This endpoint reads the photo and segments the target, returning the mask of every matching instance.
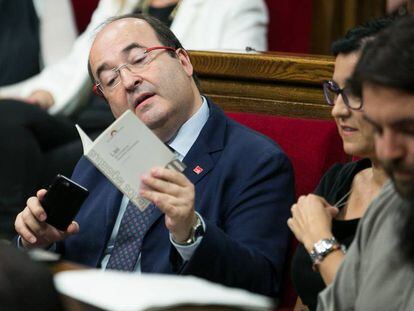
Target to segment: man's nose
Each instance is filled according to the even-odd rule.
[[[403,139],[398,135],[393,132],[395,131],[385,129],[382,134],[376,138],[375,142],[376,146],[376,150],[377,156],[381,159],[385,161],[389,161],[397,159],[404,157],[405,151],[404,143],[400,140]]]
[[[119,73],[121,80],[122,85],[123,85],[126,90],[135,90],[136,87],[141,83],[143,79],[142,78],[139,74],[133,72],[126,66],[122,68],[120,68]]]

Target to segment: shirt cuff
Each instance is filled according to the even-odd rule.
[[[21,249],[25,249],[25,248],[22,243],[20,234],[17,238],[17,248]]]
[[[187,245],[182,245],[178,244],[173,240],[172,235],[170,232],[170,240],[173,245],[176,249],[184,261],[189,261],[200,243],[202,242],[203,237],[201,236],[196,239],[194,243]],[[205,233],[206,229],[206,225],[203,219],[200,214],[196,212],[196,213],[200,220],[202,224]]]

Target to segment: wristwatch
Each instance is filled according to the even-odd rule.
[[[204,227],[199,215],[196,212],[196,222],[194,226],[191,229],[190,237],[185,241],[181,243],[174,242],[177,243],[177,244],[185,246],[193,244],[199,237],[203,236],[204,232]]]
[[[324,260],[327,255],[334,251],[340,249],[344,254],[345,252],[345,246],[340,244],[334,237],[333,237],[326,239],[322,239],[315,243],[311,252],[310,251],[310,256],[313,264],[312,267],[314,271],[318,271],[320,263]]]

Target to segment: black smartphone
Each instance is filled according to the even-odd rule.
[[[65,231],[75,217],[84,201],[89,194],[88,190],[65,176],[58,174],[53,183],[49,186],[48,190],[41,203],[47,215],[46,222],[51,225],[60,230]]]

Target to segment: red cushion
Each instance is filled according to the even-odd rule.
[[[268,44],[270,51],[278,51],[289,52],[306,53],[310,52],[311,33],[312,27],[312,0],[297,0],[293,1],[279,0],[266,0],[269,12]]]
[[[347,158],[342,147],[342,141],[337,131],[334,121],[322,120],[302,119],[249,113],[231,112],[227,112],[228,116],[237,121],[271,138],[277,142],[285,152],[292,162],[295,178],[296,195],[308,194],[314,190],[323,174],[331,165],[337,162],[346,162]],[[297,297],[291,281],[290,272],[290,264],[297,241],[292,239],[287,257],[287,263],[283,280],[283,290],[278,310],[292,310]]]
[[[291,161],[294,169],[295,177],[296,194],[298,196],[312,192],[315,188],[323,174],[331,165],[337,162],[345,162],[347,159],[342,147],[342,141],[337,131],[334,121],[324,120],[302,119],[268,115],[234,112],[228,112],[227,115],[233,119],[275,140],[287,154]]]

